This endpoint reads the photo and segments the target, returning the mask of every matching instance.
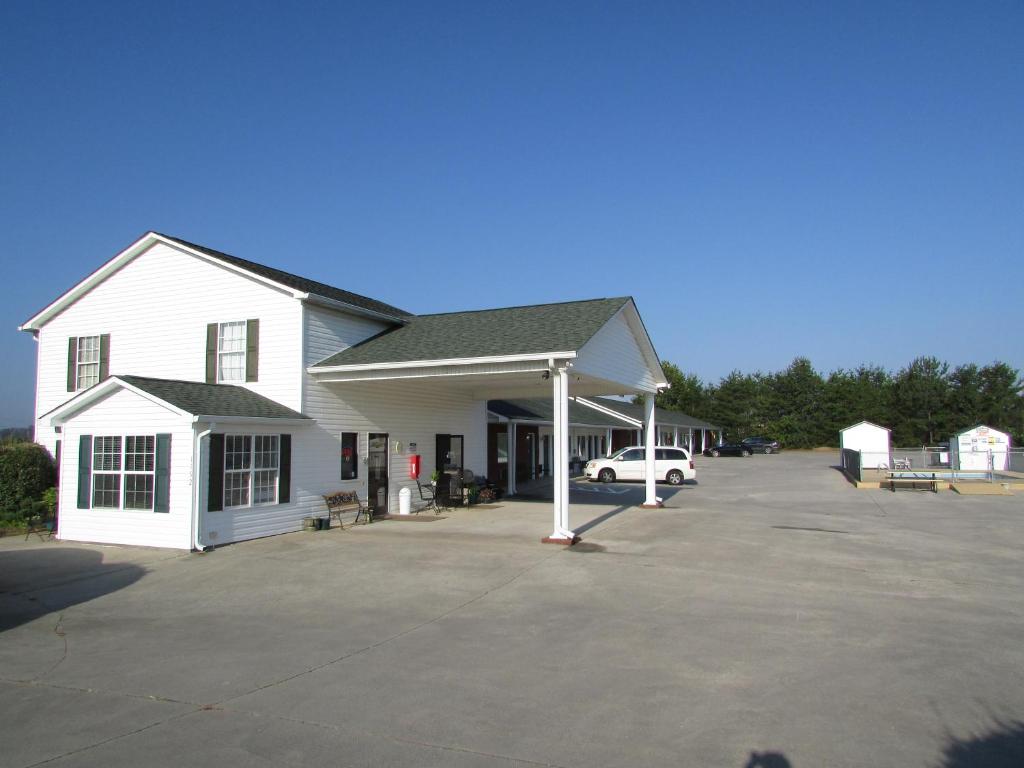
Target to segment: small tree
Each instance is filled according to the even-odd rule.
[[[54,460],[44,447],[35,443],[17,442],[0,446],[0,517],[13,522],[42,511],[40,504],[44,492],[54,486],[56,481],[56,469]]]

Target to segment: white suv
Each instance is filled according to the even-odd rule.
[[[585,470],[586,477],[591,481],[612,482],[618,480],[646,480],[645,447],[634,446],[621,449],[608,458],[593,459],[587,463]],[[672,485],[680,485],[686,480],[693,480],[696,476],[694,463],[690,455],[685,449],[667,446],[660,446],[655,448],[655,466],[656,480],[663,480]]]

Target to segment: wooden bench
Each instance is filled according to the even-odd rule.
[[[887,481],[892,492],[895,492],[897,484],[903,485],[910,484],[912,489],[916,489],[919,482],[927,486],[930,485],[933,492],[938,493],[938,489],[939,480],[934,473],[929,477],[923,477],[917,474],[897,471],[889,471]]]
[[[366,523],[372,523],[372,512],[359,500],[356,491],[340,491],[322,495],[328,510],[328,519],[337,518],[339,528],[344,528],[341,515],[355,510],[356,514],[353,524],[357,523],[361,515],[365,517]]]

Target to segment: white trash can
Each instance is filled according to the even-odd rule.
[[[399,493],[399,513],[402,515],[409,515],[411,512],[411,491],[406,487],[402,487]]]

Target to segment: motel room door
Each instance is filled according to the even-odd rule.
[[[370,433],[368,439],[368,453],[367,457],[368,477],[368,508],[375,514],[388,513],[388,433]]]

